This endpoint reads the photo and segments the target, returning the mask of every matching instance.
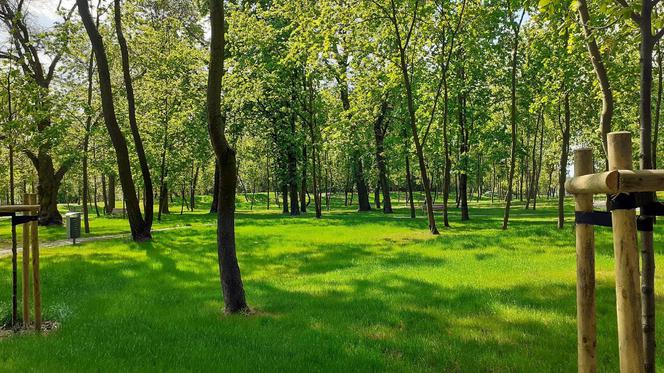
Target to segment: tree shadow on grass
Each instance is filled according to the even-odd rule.
[[[75,358],[79,367],[105,369],[131,366],[135,369],[213,369],[223,362],[234,370],[365,371],[487,371],[567,371],[575,368],[574,287],[569,285],[519,286],[499,289],[453,288],[402,276],[368,274],[359,278],[341,278],[334,282],[313,278],[309,288],[300,282],[253,280],[245,282],[249,299],[259,312],[249,319],[218,317],[221,307],[218,281],[212,268],[201,272],[181,270],[169,265],[154,267],[153,259],[123,263],[113,256],[93,254],[89,256],[74,256],[44,266],[46,305],[67,303],[72,310],[59,333],[38,341],[30,337],[0,347],[0,351],[11,352],[19,363],[31,364],[33,356],[63,367]],[[609,326],[602,334],[603,368],[612,369],[615,365],[615,315],[600,315],[600,326]],[[613,288],[601,285],[598,289],[598,303],[603,305],[614,298]],[[54,308],[47,306],[48,317]]]

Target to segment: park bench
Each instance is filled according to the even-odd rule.
[[[115,208],[111,211],[111,215],[122,215],[126,214],[126,209],[120,208]]]

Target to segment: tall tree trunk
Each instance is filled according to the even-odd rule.
[[[88,82],[87,87],[87,98],[86,103],[89,111],[86,116],[85,132],[83,144],[82,165],[83,181],[82,179],[83,197],[83,207],[84,229],[85,233],[90,233],[88,200],[89,192],[89,181],[88,158],[89,142],[93,121],[91,109],[92,102],[94,63],[94,53],[91,51],[88,62],[87,78]],[[99,23],[99,14],[97,14],[96,21],[96,27]]]
[[[108,179],[108,186],[107,197],[108,204],[106,207],[106,214],[112,214],[116,204],[116,183],[115,174],[109,174]]]
[[[659,43],[657,43],[657,65],[658,77],[657,94],[655,110],[655,122],[653,128],[652,149],[652,165],[653,169],[657,169],[657,155],[659,135],[660,117],[661,111],[661,107],[663,88],[663,78],[662,54],[661,47]]]
[[[389,214],[393,213],[390,192],[390,187],[387,175],[387,168],[385,163],[384,148],[384,140],[387,130],[387,112],[389,107],[386,99],[381,105],[380,113],[374,122],[374,133],[376,152],[376,163],[378,178],[378,186],[382,192],[383,199],[382,204],[383,213]],[[380,208],[378,204],[376,208]]]
[[[416,217],[416,213],[413,195],[413,190],[411,170],[410,163],[410,155],[408,151],[406,151],[406,173],[408,193],[407,198],[410,204],[410,217],[414,219]]]
[[[520,35],[521,26],[525,13],[525,8],[524,8],[517,26],[514,29],[514,44],[512,52],[511,71],[511,107],[510,111],[511,133],[511,147],[510,166],[508,180],[508,185],[505,210],[503,221],[502,229],[506,230],[508,225],[512,196],[516,156],[517,138],[517,134],[516,81],[518,61],[519,33]]]
[[[195,197],[198,179],[200,166],[199,165],[193,166],[192,164],[192,168],[194,168],[194,172],[190,188],[189,204],[190,211],[194,211],[196,204]]]
[[[460,133],[459,150],[459,154],[461,161],[462,169],[458,176],[459,180],[458,188],[461,211],[461,220],[465,221],[469,220],[468,198],[468,183],[467,174],[468,170],[467,157],[466,157],[468,150],[468,131],[466,123],[466,100],[465,91],[462,90],[458,97],[459,105],[459,129]],[[461,83],[465,82],[465,71],[462,63],[459,73]]]
[[[430,232],[435,235],[439,234],[436,224],[434,215],[432,198],[430,188],[430,184],[427,172],[426,162],[424,156],[422,146],[423,145],[420,141],[419,132],[417,125],[416,112],[406,53],[407,43],[405,47],[401,40],[398,40],[400,59],[400,68],[405,87],[409,117],[409,124],[412,132],[412,136],[420,169],[421,180],[424,191],[428,222]],[[397,38],[400,39],[398,29],[395,18],[393,18],[397,32]],[[413,23],[416,21],[413,18]]]
[[[220,176],[219,163],[215,157],[215,163],[214,180],[212,194],[212,201],[209,213],[213,214],[214,213],[218,213],[218,207],[219,199],[218,201],[219,191],[219,180]]]
[[[599,47],[593,34],[593,29],[590,25],[590,17],[587,5],[587,0],[579,0],[577,4],[580,21],[582,27],[587,48],[589,52],[590,58],[602,92],[602,109],[600,117],[600,131],[602,139],[606,168],[608,169],[607,140],[607,136],[611,129],[611,125],[614,105],[613,100],[612,90],[610,86],[607,70],[604,64]]]
[[[537,198],[538,198],[540,181],[541,173],[543,165],[543,151],[544,133],[545,121],[543,111],[540,111],[540,120],[541,124],[540,131],[540,135],[539,158],[539,165],[537,169],[537,173],[535,181],[534,189],[533,202],[533,210],[536,210]]]
[[[357,191],[358,199],[358,211],[371,211],[371,206],[369,200],[369,194],[365,179],[364,180],[363,163],[358,153],[354,158],[352,164],[353,170],[353,174]]]
[[[307,147],[304,143],[302,150],[303,150],[302,157],[302,174],[300,190],[300,210],[302,213],[306,213],[307,207],[306,199],[307,189],[307,176],[308,178],[307,172],[308,160]]]
[[[236,254],[234,214],[235,210],[235,196],[237,184],[237,170],[235,150],[230,147],[225,135],[225,116],[222,112],[221,105],[222,78],[224,73],[225,43],[225,25],[224,2],[216,0],[209,0],[211,28],[210,55],[207,95],[208,119],[208,129],[220,170],[219,187],[219,200],[217,229],[218,259],[222,291],[226,312],[231,313],[245,312],[249,309],[246,302],[240,270]]]
[[[159,194],[158,217],[158,221],[161,221],[162,214],[166,214],[170,213],[168,196],[167,177],[168,170],[166,162],[166,158],[169,147],[168,132],[169,123],[168,112],[168,104],[166,101],[166,113],[163,125],[164,129],[164,133],[163,137],[160,167],[160,189]]]
[[[652,96],[653,64],[653,47],[658,40],[652,36],[652,10],[656,3],[651,0],[642,0],[639,22],[640,34],[640,98],[639,102],[640,132],[640,170],[653,169],[653,149],[652,122]],[[655,319],[656,313],[654,280],[655,272],[654,240],[652,231],[641,231],[640,235],[641,257],[642,264],[641,273],[642,285],[642,317],[644,356],[644,368],[647,373],[655,372],[656,354],[656,336],[655,332],[656,326]],[[644,192],[637,196],[640,207],[656,202],[656,196],[654,192]],[[645,219],[654,219],[654,216],[649,216]]]
[[[135,241],[147,240],[151,238],[150,228],[143,219],[140,208],[132,175],[128,150],[125,138],[117,122],[114,105],[111,84],[110,72],[102,38],[97,29],[91,17],[87,0],[76,0],[78,10],[92,45],[97,62],[97,67],[99,78],[100,93],[105,122],[107,129],[115,150],[121,184],[127,209],[132,237]]]
[[[560,162],[559,167],[558,190],[558,229],[562,229],[564,225],[564,207],[565,189],[564,184],[566,179],[570,137],[570,117],[569,92],[564,92],[564,125],[562,131],[562,142]]]
[[[138,158],[143,180],[145,196],[144,201],[144,217],[146,230],[150,231],[152,227],[154,202],[153,197],[153,188],[151,176],[146,154],[139,130],[136,117],[135,103],[133,85],[130,71],[129,56],[127,43],[122,30],[122,22],[120,0],[114,0],[114,16],[116,32],[121,54],[124,84],[125,84],[128,107],[129,124],[135,147],[136,154]]]
[[[443,76],[444,103],[443,112],[443,134],[444,156],[443,192],[443,212],[444,226],[449,228],[449,214],[448,209],[451,180],[451,171],[450,148],[448,135],[449,109],[449,91],[446,72]]]
[[[289,212],[288,199],[288,184],[283,182],[282,187],[282,200],[283,198],[282,206],[282,210],[284,214],[288,214]]]

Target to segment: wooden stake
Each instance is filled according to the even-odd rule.
[[[31,226],[30,230],[31,236],[32,262],[34,294],[34,308],[35,328],[37,331],[41,331],[41,303],[40,266],[39,259],[40,261],[38,234],[38,221],[33,221],[29,223]],[[31,197],[31,202],[35,204],[37,203],[37,196],[33,194]],[[30,214],[38,214],[39,210],[33,210]]]
[[[594,251],[595,247],[594,226],[587,224],[576,224],[575,230],[576,234],[577,289],[578,371],[596,373],[596,326],[595,303],[595,260]],[[584,148],[575,151],[574,171],[575,177],[593,173],[593,156],[592,149]],[[576,194],[575,199],[575,211],[593,212],[593,194]]]
[[[27,327],[30,317],[29,313],[30,279],[30,224],[22,224],[23,232],[23,240],[22,275],[22,302],[23,308],[22,312],[23,320],[23,325]],[[23,200],[25,204],[30,204],[30,194],[24,194]]]
[[[615,259],[616,285],[616,302],[620,360],[620,369],[621,373],[644,372],[643,357],[643,347],[641,323],[641,304],[640,293],[639,260],[637,244],[636,215],[634,209],[612,210],[613,235]],[[629,132],[613,132],[608,134],[608,148],[609,170],[632,170],[632,153],[631,136]]]

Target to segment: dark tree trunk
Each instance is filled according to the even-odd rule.
[[[100,93],[105,122],[107,129],[115,150],[118,167],[118,171],[127,208],[132,238],[136,241],[151,239],[150,228],[143,219],[140,208],[132,175],[128,150],[125,138],[117,122],[114,105],[111,84],[110,72],[102,38],[93,21],[89,11],[89,5],[87,0],[76,0],[78,10],[92,45],[97,62],[97,67],[99,78]]]
[[[215,158],[215,165],[214,180],[212,193],[212,197],[213,197],[210,209],[210,213],[217,213],[218,211],[218,207],[219,199],[218,201],[219,191],[219,179],[220,175],[219,164],[217,160]]]
[[[461,160],[462,169],[458,176],[459,180],[459,188],[458,188],[461,211],[461,220],[465,221],[469,220],[468,200],[468,181],[467,177],[468,167],[466,154],[467,154],[469,145],[468,132],[466,120],[466,98],[465,93],[463,89],[458,98],[459,102],[459,125],[460,133],[459,152]],[[465,82],[465,72],[462,64],[459,73],[461,82]]]
[[[363,167],[363,163],[361,159],[360,160],[358,154],[353,161],[353,172],[355,183],[357,189],[358,203],[358,211],[362,212],[371,210],[371,206],[369,202],[369,194],[367,186],[364,177]]]
[[[537,169],[537,174],[535,180],[533,200],[533,210],[536,210],[536,206],[538,197],[541,173],[543,165],[543,151],[544,133],[545,121],[543,111],[540,111],[540,121],[541,125],[540,130],[540,135],[539,158],[539,165]]]
[[[511,147],[510,166],[508,180],[508,186],[505,209],[502,228],[504,230],[508,229],[508,224],[511,204],[512,200],[512,196],[516,157],[517,137],[516,88],[516,84],[518,60],[519,35],[521,28],[521,24],[525,14],[525,9],[523,9],[518,24],[514,29],[514,44],[512,52],[511,71],[511,107],[510,111],[511,131]]]
[[[106,207],[106,214],[112,214],[116,204],[116,190],[115,175],[113,174],[109,174],[108,180],[108,184],[107,197],[108,204]]]
[[[129,56],[127,43],[122,30],[121,11],[120,0],[114,0],[114,15],[115,25],[118,42],[120,47],[124,80],[126,91],[130,129],[134,141],[135,149],[139,162],[144,185],[145,196],[144,201],[144,211],[145,229],[150,232],[153,220],[153,210],[154,206],[152,181],[149,167],[147,159],[136,118],[134,93],[132,80],[130,72]],[[98,25],[99,13],[96,20]]]
[[[407,199],[410,203],[410,217],[415,219],[416,215],[416,211],[414,202],[413,193],[412,177],[410,163],[410,155],[407,150],[405,155],[406,161],[406,180],[408,191]]]
[[[383,213],[389,214],[393,213],[390,192],[390,187],[387,175],[387,168],[385,163],[384,146],[384,140],[388,126],[387,115],[388,107],[388,101],[383,101],[380,113],[378,117],[374,122],[374,130],[376,150],[376,163],[378,178],[378,187],[382,191],[383,199],[382,203]],[[377,195],[377,201],[380,201],[380,197]],[[377,208],[380,208],[379,203],[376,203]]]
[[[448,209],[451,179],[451,171],[450,148],[448,133],[449,97],[446,73],[444,73],[443,76],[444,102],[443,115],[443,134],[444,156],[443,190],[443,221],[445,227],[449,227],[449,214]]]
[[[283,198],[282,207],[282,211],[284,214],[288,214],[289,212],[288,199],[288,185],[289,184],[285,183],[282,186],[282,200]]]
[[[640,134],[640,170],[653,169],[653,149],[652,123],[652,91],[653,69],[653,51],[655,43],[659,41],[652,34],[652,12],[656,2],[651,0],[642,0],[639,22],[640,34],[640,98],[639,102]],[[644,368],[647,373],[655,373],[656,353],[656,336],[655,332],[656,326],[656,308],[654,288],[655,270],[654,240],[652,231],[642,231],[640,235],[641,258],[642,264],[641,272],[642,286],[642,319],[644,354]],[[656,194],[652,192],[639,193],[637,197],[640,206],[645,206],[656,201]],[[654,219],[654,216],[648,216],[649,219]]]
[[[83,211],[84,229],[85,233],[90,233],[88,200],[89,194],[89,180],[88,159],[89,143],[92,126],[92,112],[88,112],[86,116],[85,133],[83,143],[82,166],[82,186],[83,202],[82,207]],[[88,108],[91,108],[92,102],[94,63],[94,55],[91,51],[88,63],[87,78],[88,82],[87,87],[87,101],[86,101]],[[99,17],[98,14],[96,25],[98,25]]]
[[[586,0],[579,0],[578,5],[578,10],[581,24],[592,64],[600,86],[602,94],[602,111],[600,117],[600,131],[602,139],[605,161],[608,170],[607,145],[607,136],[611,129],[611,125],[614,105],[612,91],[609,82],[608,73],[603,61],[600,49],[593,34],[593,29],[590,24],[590,17]]]
[[[197,165],[198,166],[191,166],[194,168],[194,172],[190,188],[189,205],[190,211],[194,211],[196,205],[195,198],[196,191],[199,173],[199,168],[201,168]],[[269,194],[268,192],[268,196],[269,198]]]
[[[307,207],[306,199],[307,189],[307,169],[308,161],[307,148],[306,144],[303,145],[302,162],[302,174],[300,190],[300,210],[302,213],[306,213]]]
[[[166,158],[169,146],[168,133],[169,120],[168,115],[168,107],[166,107],[166,114],[164,120],[164,131],[162,147],[160,169],[160,189],[159,196],[158,217],[158,221],[161,221],[162,214],[170,214],[168,197],[167,176],[168,170],[166,162]],[[167,102],[165,106],[168,106]]]
[[[562,140],[561,155],[559,167],[558,190],[558,229],[562,229],[564,226],[564,205],[565,189],[564,185],[567,174],[567,167],[569,150],[570,132],[570,119],[569,94],[567,91],[564,95],[564,123],[562,127]]]
[[[226,312],[231,313],[245,312],[249,310],[246,302],[240,270],[236,254],[234,215],[235,211],[235,196],[237,185],[237,173],[236,154],[227,141],[225,135],[225,116],[221,110],[222,77],[224,72],[225,34],[224,1],[209,0],[211,28],[210,57],[207,94],[208,120],[208,128],[211,140],[220,169],[219,188],[219,200],[217,230],[218,258],[222,291]]]

